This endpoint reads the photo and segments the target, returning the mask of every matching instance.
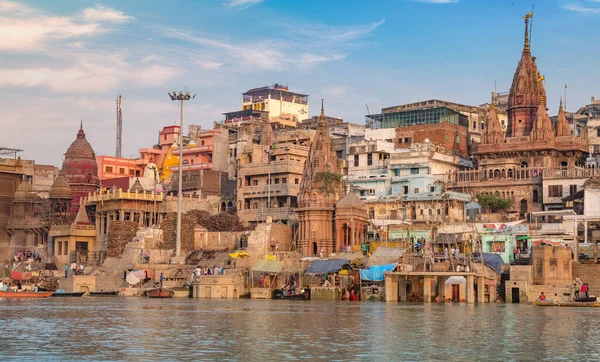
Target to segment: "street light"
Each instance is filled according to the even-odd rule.
[[[195,98],[195,93],[192,97],[189,92],[179,92],[173,91],[172,93],[168,93],[172,101],[180,101],[180,123],[179,146],[178,192],[177,215],[176,238],[176,255],[177,263],[180,263],[181,245],[181,214],[182,192],[182,183],[183,149],[183,100],[190,100]]]

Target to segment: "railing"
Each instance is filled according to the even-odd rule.
[[[289,153],[291,152],[303,154],[308,154],[310,148],[307,146],[298,145],[290,143],[286,143],[282,144],[277,144],[274,146],[275,148],[271,150],[271,154],[273,155],[285,153]]]
[[[255,221],[264,220],[267,216],[271,216],[274,220],[281,219],[288,219],[293,213],[293,209],[290,207],[281,207],[277,208],[264,208],[250,209],[238,210],[238,215],[241,221]]]
[[[131,192],[128,190],[117,189],[113,190],[108,188],[105,192],[98,191],[87,196],[82,198],[81,204],[85,204],[103,201],[124,199],[133,200],[161,201],[164,199],[165,195],[164,193],[160,193],[150,192],[149,193],[143,192],[141,193],[137,191]]]
[[[214,150],[214,146],[212,145],[196,145],[198,146],[184,148],[183,153],[184,155],[189,154],[207,152],[213,152]],[[179,155],[181,150],[177,149],[172,151],[173,156],[174,155]]]
[[[284,195],[297,196],[299,190],[300,184],[291,184],[287,183],[285,184],[272,184],[269,189],[269,185],[251,186],[245,186],[240,189],[241,193],[245,196],[257,195],[266,195],[270,192],[272,196],[280,195]]]
[[[286,173],[286,172],[302,174],[304,167],[304,162],[292,161],[272,161],[274,162],[266,163],[246,164],[240,165],[240,170],[246,175],[268,174],[269,172],[273,174],[278,173]]]

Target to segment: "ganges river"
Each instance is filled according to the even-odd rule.
[[[39,300],[0,299],[0,361],[64,361],[101,360],[106,361],[193,360],[247,361],[320,360],[412,361],[431,360],[532,360],[600,360],[600,308],[565,308],[502,304],[476,305],[409,305],[372,302],[341,302],[262,300],[209,300],[82,297],[78,298],[50,298]]]

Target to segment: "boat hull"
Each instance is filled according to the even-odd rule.
[[[146,293],[149,298],[169,298],[173,297],[174,293],[172,290],[163,288],[158,288],[156,289],[148,290]]]
[[[119,292],[120,291],[111,291],[109,292],[90,292],[89,295],[92,296],[98,296],[105,297],[118,296]]]
[[[44,298],[49,297],[54,293],[52,292],[10,292],[0,291],[0,298]]]
[[[566,307],[600,307],[600,302],[547,302],[536,301],[531,303],[538,306],[545,306]]]
[[[56,293],[56,292],[52,294],[51,297],[81,297],[86,293],[84,292],[80,292],[62,293]]]

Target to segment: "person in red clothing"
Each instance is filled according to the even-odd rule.
[[[537,298],[541,301],[545,301],[546,299],[545,294],[544,296],[544,292],[541,292],[540,296]]]
[[[586,298],[587,296],[588,298],[587,289],[587,285],[585,282],[581,287],[581,291],[582,297]]]

